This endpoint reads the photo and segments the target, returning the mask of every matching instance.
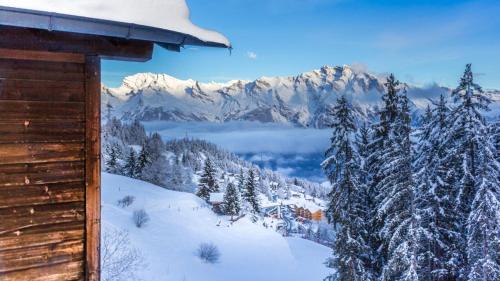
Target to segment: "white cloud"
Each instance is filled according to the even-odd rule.
[[[299,128],[273,123],[264,123],[240,121],[221,123],[197,122],[172,122],[159,121],[155,122],[144,122],[147,131],[152,132],[157,132],[165,139],[169,139],[182,138],[186,136],[206,140],[216,144],[223,148],[235,153],[259,153],[259,161],[260,159],[260,153],[286,153],[290,154],[313,153],[324,152],[328,147],[331,133],[329,129],[324,130]]]
[[[248,51],[246,55],[247,55],[248,58],[253,60],[257,59],[257,54],[255,53],[256,52]]]

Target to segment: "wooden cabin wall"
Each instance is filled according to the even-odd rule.
[[[99,61],[79,54],[46,53],[0,49],[0,281],[19,280],[98,280],[99,245],[99,196],[95,194],[99,188],[99,111],[98,107],[99,75]],[[92,244],[86,244],[86,237],[94,237]],[[87,264],[87,251],[92,257],[91,264]],[[86,207],[86,196],[94,201]],[[90,91],[95,92],[92,97],[85,94]],[[86,184],[92,189],[86,193]],[[86,218],[86,209],[92,213]],[[87,119],[98,124],[86,123]],[[86,225],[86,219],[93,222]]]

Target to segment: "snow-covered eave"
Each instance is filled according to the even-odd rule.
[[[189,34],[153,27],[121,22],[69,15],[40,11],[0,6],[0,25],[27,28],[66,32],[131,39],[153,42],[169,50],[180,51],[180,48],[185,45],[191,45],[224,48],[231,48],[230,44],[227,40],[213,41],[206,41]]]

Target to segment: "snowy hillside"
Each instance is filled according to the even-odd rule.
[[[328,66],[292,77],[263,77],[254,81],[235,80],[224,83],[203,83],[193,80],[180,80],[164,74],[141,73],[125,78],[120,88],[108,88],[103,85],[103,107],[109,103],[113,105],[115,115],[124,120],[138,119],[144,121],[162,120],[167,121],[200,121],[223,122],[236,120],[285,123],[306,127],[323,127],[331,121],[328,112],[339,96],[343,94],[352,95],[356,116],[361,119],[370,118],[374,113],[375,107],[379,105],[380,97],[384,90],[385,77],[372,74],[345,65],[341,67]],[[450,89],[434,85],[425,88],[407,85],[408,95],[412,99],[414,111],[420,111],[427,106],[429,98],[437,98],[441,93],[448,94]],[[494,99],[498,99],[499,92],[492,92]]]
[[[331,249],[300,238],[285,238],[273,230],[264,227],[261,222],[253,223],[248,218],[243,218],[232,224],[227,219],[215,215],[202,200],[192,194],[172,191],[137,180],[103,173],[102,203],[103,230],[105,234],[115,229],[128,230],[132,247],[139,249],[143,254],[147,266],[138,271],[138,277],[150,281],[162,280],[184,281],[217,281],[228,280],[251,281],[257,280],[268,281],[300,281],[321,280],[331,272],[323,263],[331,253]],[[196,256],[196,250],[200,244],[205,242],[214,243],[218,248],[221,254],[219,262],[213,264],[205,263]],[[150,215],[150,221],[144,228],[137,228],[132,221],[133,211],[142,208]],[[117,201],[128,195],[136,198],[132,205],[122,208],[117,205]]]

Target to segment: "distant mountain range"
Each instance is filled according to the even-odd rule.
[[[104,113],[109,102],[113,107],[113,114],[123,120],[138,119],[144,121],[162,120],[167,121],[206,121],[210,122],[243,121],[254,121],[283,123],[303,127],[324,128],[330,121],[329,111],[339,96],[346,94],[352,98],[358,120],[372,119],[380,103],[380,97],[385,90],[385,76],[373,74],[345,65],[335,67],[327,66],[292,77],[263,77],[253,81],[235,80],[224,83],[203,83],[193,80],[180,80],[165,74],[141,73],[125,78],[121,86],[117,88],[102,87],[102,104]],[[415,118],[429,103],[429,99],[437,98],[441,94],[449,94],[451,89],[437,85],[422,87],[404,84],[412,102],[413,114]],[[492,90],[490,92],[494,100],[493,109],[488,116],[496,118],[499,112],[500,91]]]

